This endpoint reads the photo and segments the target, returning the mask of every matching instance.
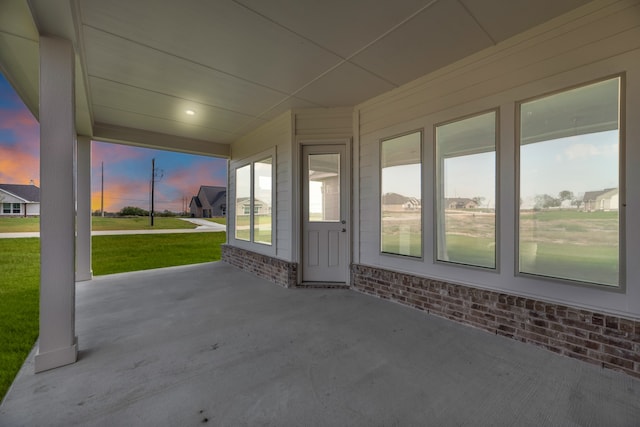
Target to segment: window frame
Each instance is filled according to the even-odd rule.
[[[378,209],[378,255],[409,260],[419,262],[425,262],[425,241],[426,237],[425,232],[425,211],[424,207],[425,197],[425,165],[424,158],[425,152],[424,148],[425,140],[425,132],[424,128],[418,128],[379,139],[378,144],[378,169],[377,174],[379,181],[379,187],[377,203]],[[417,159],[420,165],[420,227],[421,231],[420,242],[420,257],[415,256],[382,251],[382,233],[383,229],[382,224],[382,199],[383,195],[382,162],[382,150],[384,142],[414,134],[419,134],[420,143],[419,146],[420,153]]]
[[[626,293],[626,254],[626,197],[626,105],[626,73],[621,72],[565,86],[540,94],[515,101],[514,116],[515,136],[514,140],[515,168],[515,186],[514,233],[514,262],[513,269],[515,277],[529,278],[546,282],[550,282],[616,293]],[[618,213],[618,285],[613,285],[551,276],[520,271],[520,208],[519,203],[521,195],[521,164],[520,160],[521,142],[521,113],[523,104],[604,82],[615,79],[619,79],[618,104],[618,186],[619,190]]]
[[[450,266],[467,268],[496,273],[500,273],[501,246],[500,199],[500,172],[501,168],[500,155],[500,148],[501,144],[500,133],[501,128],[500,125],[502,118],[500,112],[500,106],[485,109],[433,124],[433,181],[434,187],[433,198],[433,221],[432,225],[433,241],[433,260],[434,264],[440,264]],[[494,127],[495,135],[494,146],[495,150],[494,169],[495,213],[495,238],[494,245],[495,267],[488,267],[438,259],[438,226],[441,185],[439,178],[440,167],[438,165],[438,149],[437,128],[443,126],[454,123],[481,116],[490,113],[494,113]]]
[[[276,250],[276,238],[277,232],[276,227],[277,205],[277,175],[276,168],[277,164],[276,149],[274,147],[270,149],[243,159],[235,165],[230,168],[229,173],[234,177],[233,188],[233,230],[229,230],[230,238],[236,246],[258,251],[263,253],[274,254]],[[254,219],[255,215],[255,164],[271,158],[271,243],[255,241],[255,223]],[[237,199],[237,170],[249,166],[250,195],[249,198],[249,239],[247,240],[237,238],[236,233],[238,208]],[[242,209],[246,211],[247,207]]]

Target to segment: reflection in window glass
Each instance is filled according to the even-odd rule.
[[[335,222],[340,221],[341,217],[340,204],[340,155],[336,153],[334,154],[310,154],[308,157],[308,170],[309,176],[308,183],[309,204],[308,209],[310,222]]]
[[[520,172],[519,247],[519,272],[606,285],[617,286],[619,281],[619,96],[620,78],[615,78],[520,104]]]
[[[436,152],[438,178],[437,221],[437,260],[483,267],[495,268],[496,264],[496,190],[496,152],[496,112],[484,114],[436,127]]]
[[[272,158],[270,157],[254,163],[254,200],[253,204],[254,218],[254,241],[260,243],[271,244],[272,240]]]
[[[236,203],[235,228],[235,238],[241,240],[250,240],[251,215],[251,174],[250,165],[247,165],[240,168],[236,169],[235,192]]]
[[[422,257],[422,251],[421,160],[421,132],[411,134],[383,141],[381,145],[381,252],[418,257]]]

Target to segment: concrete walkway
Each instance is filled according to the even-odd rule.
[[[146,234],[176,234],[226,231],[226,226],[219,224],[205,221],[212,225],[199,224],[194,222],[193,219],[183,219],[198,225],[195,229],[164,229],[142,230],[118,230],[96,231],[92,231],[92,236],[111,235],[123,235]],[[17,233],[0,233],[0,239],[5,238],[28,238],[39,237],[39,232],[19,232]]]
[[[0,426],[257,426],[637,426],[640,421],[640,380],[548,352],[536,347],[453,323],[418,311],[348,290],[306,289],[284,289],[220,262],[100,277],[77,285],[77,331],[81,351],[78,363],[39,374],[33,374],[33,357],[29,358],[0,408]]]
[[[205,219],[195,218],[178,218],[184,221],[197,225],[196,229],[211,231],[226,231],[226,225],[219,224]]]

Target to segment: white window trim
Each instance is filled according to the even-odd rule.
[[[525,103],[570,91],[574,89],[583,88],[597,83],[620,78],[618,103],[619,109],[618,130],[619,134],[618,143],[618,186],[619,190],[618,257],[618,282],[617,286],[537,274],[520,271],[519,264],[520,255],[519,251],[520,233],[520,215],[519,208],[515,208],[514,263],[514,275],[518,277],[596,289],[611,292],[626,293],[627,282],[626,277],[626,259],[627,255],[626,244],[626,200],[626,158],[625,154],[626,148],[625,140],[626,98],[626,73],[623,72],[601,77],[557,88],[525,98],[515,100],[515,131],[514,148],[516,157],[515,166],[515,192],[514,201],[520,201],[520,116],[521,106]]]
[[[379,255],[387,257],[405,259],[410,261],[421,262],[425,261],[425,219],[424,215],[425,211],[425,184],[424,137],[425,133],[423,128],[419,128],[382,138],[378,142],[378,168],[377,172],[378,180],[378,233],[378,247]],[[413,134],[418,132],[420,140],[420,152],[418,158],[420,165],[420,182],[421,186],[420,190],[421,204],[420,224],[421,228],[420,245],[420,257],[389,252],[382,251],[382,147],[385,142],[401,137]]]
[[[233,177],[232,196],[228,199],[232,201],[233,211],[231,211],[227,205],[227,214],[233,212],[233,215],[228,215],[227,217],[230,224],[228,228],[228,240],[231,245],[270,256],[275,256],[277,243],[277,231],[276,227],[277,221],[277,166],[276,147],[274,147],[238,161],[238,162],[229,168],[229,176]],[[254,164],[268,158],[271,157],[272,161],[271,178],[272,178],[271,199],[271,244],[254,241],[254,201],[255,169]],[[250,231],[250,240],[246,240],[236,239],[236,210],[237,206],[236,201],[236,170],[249,165],[250,167]]]
[[[501,114],[500,107],[496,106],[488,109],[484,109],[473,113],[467,114],[448,120],[432,124],[433,132],[433,182],[435,186],[433,189],[434,194],[433,209],[433,261],[437,264],[439,263],[459,267],[500,273],[501,246],[500,232],[501,228],[500,219],[500,169],[501,171],[500,152],[501,143],[500,134],[500,124],[502,119]],[[440,184],[438,175],[439,169],[438,165],[437,140],[437,127],[488,114],[493,112],[495,115],[495,172],[495,197],[495,267],[487,267],[443,260],[438,259],[438,211]]]

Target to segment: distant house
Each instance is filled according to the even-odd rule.
[[[445,198],[445,209],[473,209],[478,207],[478,203],[471,199],[467,198]]]
[[[0,216],[40,216],[40,188],[34,185],[6,184],[0,184]]]
[[[406,196],[396,193],[385,193],[382,197],[382,202],[385,211],[395,211],[410,210],[419,209],[421,206],[421,202],[418,198]]]
[[[226,187],[214,186],[201,186],[197,195],[192,197],[189,207],[190,211],[191,217],[202,218],[207,218],[225,216],[227,208],[226,203]]]
[[[618,210],[619,200],[619,192],[618,188],[609,188],[602,190],[585,192],[583,199],[583,209],[585,212],[596,211],[605,211]]]
[[[236,215],[251,215],[251,202],[250,198],[246,197],[242,197],[237,199],[236,208]],[[271,213],[271,206],[258,199],[254,199],[254,214],[261,215],[267,215]]]

